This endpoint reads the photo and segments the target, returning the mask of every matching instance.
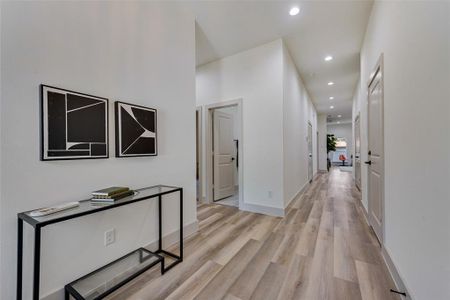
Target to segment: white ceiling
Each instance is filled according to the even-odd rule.
[[[351,118],[352,95],[356,84],[359,72],[359,53],[373,1],[365,0],[359,1],[209,1],[184,2],[197,18],[196,36],[197,42],[197,65],[201,65],[263,44],[282,37],[303,79],[318,112],[328,114],[335,119],[339,113],[343,119]],[[300,13],[296,16],[289,16],[289,9],[295,5],[300,6]],[[323,60],[326,55],[331,55],[335,58],[328,63]],[[335,82],[333,86],[326,85],[330,81]],[[334,96],[334,100],[329,100],[329,96]],[[330,110],[330,105],[334,105],[334,109]]]

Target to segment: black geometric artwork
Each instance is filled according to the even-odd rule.
[[[156,109],[149,108],[117,101],[115,102],[116,146],[116,157],[157,156],[157,113]]]
[[[57,160],[80,159],[109,158],[108,143],[108,99],[80,93],[45,85],[41,85],[41,160]]]

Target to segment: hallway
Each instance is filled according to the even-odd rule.
[[[378,242],[364,220],[358,202],[361,195],[354,186],[350,173],[334,168],[329,174],[320,174],[306,192],[292,203],[285,218],[273,217],[241,211],[236,208],[218,205],[202,205],[198,207],[199,231],[185,240],[185,261],[162,277],[156,269],[144,274],[134,282],[119,290],[107,299],[243,299],[379,299],[399,299],[388,291],[394,286],[380,256]]]

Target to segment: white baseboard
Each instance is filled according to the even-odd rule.
[[[363,216],[366,223],[369,227],[371,226],[369,222],[368,213],[361,200],[362,199],[358,199],[359,207],[360,207],[362,212],[363,212]]]
[[[302,194],[309,186],[309,181],[307,181],[303,186],[288,202],[285,206],[285,208],[281,208],[256,204],[244,203],[242,208],[241,206],[240,209],[242,210],[249,211],[251,212],[264,214],[274,216],[280,217],[284,217],[286,214],[286,209],[292,201]]]
[[[397,290],[401,292],[405,292],[406,293],[406,297],[402,296],[401,295],[402,299],[410,300],[414,300],[414,299],[406,287],[403,280],[398,271],[387,249],[383,245],[381,253],[384,261],[391,276],[395,284]]]
[[[310,184],[308,180],[303,186],[294,196],[294,197],[291,198],[285,206],[286,209],[289,205],[290,205],[292,201],[301,195],[307,188]],[[318,176],[317,172],[313,179],[313,180]]]
[[[285,213],[284,209],[282,208],[275,207],[269,206],[265,206],[257,204],[243,203],[243,207],[239,207],[240,210],[263,214],[280,217],[284,217]]]
[[[381,255],[393,281],[396,287],[397,291],[404,292],[405,292],[407,296],[405,297],[400,295],[403,299],[410,300],[414,300],[414,299],[410,294],[407,289],[402,278],[399,273],[387,250],[384,245],[382,245],[381,250]],[[368,213],[366,209],[360,200],[358,200],[360,209],[363,213],[363,216],[365,221],[369,227],[371,226],[368,220]]]
[[[166,248],[178,242],[179,238],[179,230],[177,230],[165,235],[163,238],[163,247]],[[64,300],[64,287],[56,290],[52,292],[41,298],[43,300]],[[193,222],[184,226],[183,230],[184,236],[184,240],[190,235],[198,231],[198,222],[197,220]],[[158,246],[158,242],[157,240],[143,247],[150,249],[156,249]]]

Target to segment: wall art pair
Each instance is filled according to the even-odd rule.
[[[108,99],[45,85],[41,85],[41,160],[97,159],[109,157],[109,146],[108,129],[109,115],[108,111],[109,103]],[[123,102],[115,101],[115,153],[117,157],[157,156],[157,110]]]

